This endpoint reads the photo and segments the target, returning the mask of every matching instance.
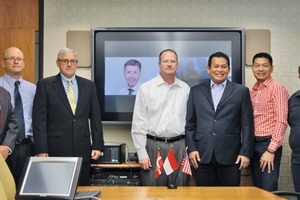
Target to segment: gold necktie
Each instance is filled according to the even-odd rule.
[[[72,82],[71,80],[67,80],[67,97],[71,107],[73,114],[75,114],[76,106],[76,101],[75,94],[74,90],[72,86]]]

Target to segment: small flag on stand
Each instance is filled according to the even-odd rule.
[[[160,151],[158,148],[156,162],[155,174],[155,178],[158,178],[161,174],[163,170],[163,162],[160,152]]]
[[[192,173],[190,164],[188,155],[187,150],[186,148],[181,164],[181,172],[189,175],[192,176]]]
[[[176,158],[172,147],[172,145],[169,149],[167,156],[164,162],[163,167],[167,175],[171,174],[171,173],[177,169],[178,169],[179,165],[176,160]]]

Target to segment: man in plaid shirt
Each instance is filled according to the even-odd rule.
[[[278,189],[278,183],[280,164],[282,153],[282,146],[284,139],[284,135],[287,127],[288,99],[289,96],[287,90],[277,82],[272,79],[271,74],[274,68],[272,57],[268,54],[263,52],[255,55],[252,60],[253,64],[252,69],[253,74],[257,81],[250,90],[251,97],[254,113],[255,140],[254,151],[254,156],[251,161],[252,176],[254,185],[263,189],[270,191],[274,191]]]

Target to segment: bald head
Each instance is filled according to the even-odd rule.
[[[11,57],[9,56],[13,53],[17,53],[23,57],[21,58],[24,58],[23,53],[19,48],[15,47],[10,47],[6,49],[5,49],[3,53],[3,59],[6,58]]]
[[[18,79],[22,76],[22,72],[25,66],[24,57],[23,53],[19,48],[15,47],[10,47],[3,51],[3,57],[1,61],[1,64],[5,71],[7,75],[11,76],[13,78]]]

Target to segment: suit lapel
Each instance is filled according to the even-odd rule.
[[[10,103],[8,99],[5,98],[2,92],[1,92],[0,96],[1,95],[0,99],[1,111],[2,115],[1,113],[2,116],[1,119],[0,136],[2,132],[4,127],[5,127],[5,124],[8,111],[9,106],[9,102]]]
[[[84,87],[84,82],[81,80],[83,79],[81,79],[76,76],[76,79],[78,87],[78,97],[76,109],[76,114],[78,111],[82,106],[80,106],[84,100],[83,97],[85,96],[84,93],[85,92]]]
[[[56,92],[58,96],[66,107],[67,107],[69,111],[73,114],[72,110],[67,97],[63,84],[61,78],[60,74],[58,74],[55,79],[54,79],[52,84],[53,86],[53,88]]]
[[[221,98],[219,102],[219,106],[220,105],[227,99],[234,89],[234,84],[228,80],[227,79],[227,83],[225,89]]]
[[[204,94],[211,105],[214,106],[212,97],[210,83],[210,78],[209,80],[205,82],[202,86],[202,89]]]

